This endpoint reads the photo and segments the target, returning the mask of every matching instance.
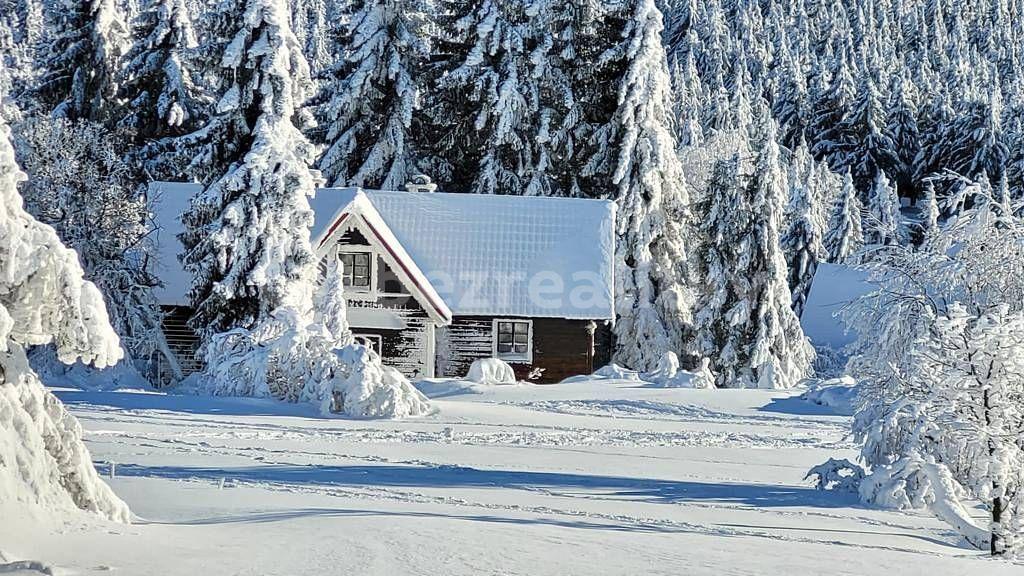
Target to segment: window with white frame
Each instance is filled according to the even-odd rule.
[[[532,362],[532,320],[496,319],[493,323],[493,354],[496,358],[507,361],[520,362]]]
[[[344,251],[339,253],[338,257],[343,267],[343,283],[346,288],[351,288],[358,291],[371,291],[373,282],[373,255],[368,252],[354,252]]]

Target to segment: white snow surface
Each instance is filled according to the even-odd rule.
[[[31,559],[57,573],[86,574],[108,570],[121,575],[261,574],[460,575],[770,575],[819,574],[864,576],[898,570],[902,576],[1008,575],[1021,573],[1021,565],[992,561],[964,546],[946,525],[929,515],[860,507],[856,496],[815,491],[803,477],[811,467],[830,458],[854,458],[856,452],[845,438],[850,419],[798,398],[795,391],[662,389],[638,386],[635,380],[586,380],[570,384],[475,387],[466,395],[451,389],[433,400],[436,414],[400,421],[321,419],[314,407],[254,399],[208,398],[136,392],[55,391],[83,424],[86,443],[105,475],[116,462],[116,476],[108,482],[140,518],[130,526],[116,525],[82,514],[70,514],[56,523],[5,509],[0,529],[1,564]]]
[[[845,325],[836,315],[845,306],[877,288],[867,282],[867,273],[845,265],[820,263],[816,272],[801,320],[801,325],[806,336],[817,346],[825,345],[837,350],[857,340],[857,334],[847,331]]]
[[[818,405],[829,407],[838,414],[853,415],[856,410],[858,388],[855,380],[848,376],[812,382],[807,385],[808,389],[800,398]]]

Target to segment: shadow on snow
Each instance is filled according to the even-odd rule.
[[[218,482],[222,479],[235,482],[325,487],[369,487],[515,489],[586,498],[615,499],[656,503],[713,502],[768,508],[777,507],[845,507],[857,504],[856,500],[806,487],[731,483],[710,483],[547,472],[492,470],[453,466],[395,466],[391,465],[317,466],[270,465],[264,466],[225,468],[180,467],[154,467],[131,464],[117,464],[117,475],[125,477],[147,477],[177,480],[188,479]]]

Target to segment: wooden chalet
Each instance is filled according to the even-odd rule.
[[[413,379],[464,376],[474,359],[497,357],[512,365],[520,379],[550,384],[572,375],[586,374],[610,361],[613,308],[614,203],[597,200],[437,193],[425,178],[407,186],[407,191],[374,191],[358,189],[319,189],[310,203],[316,215],[310,238],[322,264],[335,257],[344,265],[349,322],[358,339],[380,353],[384,361]],[[165,324],[168,338],[180,361],[178,367],[165,367],[165,380],[202,368],[194,354],[197,338],[184,326],[190,312],[186,296],[189,278],[178,262],[180,218],[198,185],[158,183],[151,190],[158,231],[159,274],[165,285],[157,294],[168,315]]]

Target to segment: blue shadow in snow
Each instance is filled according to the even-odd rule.
[[[106,391],[100,392],[66,389],[57,389],[52,392],[66,405],[104,407],[120,410],[148,410],[177,412],[189,414],[246,416],[291,416],[323,419],[311,405],[289,404],[268,399],[219,397],[170,394],[156,392]]]
[[[661,503],[718,502],[770,508],[785,507],[808,507],[831,508],[855,506],[856,499],[804,487],[751,484],[711,483],[545,472],[490,470],[453,466],[428,467],[383,465],[379,466],[310,466],[276,465],[228,468],[176,467],[153,467],[130,464],[117,464],[117,475],[127,477],[151,477],[169,479],[196,479],[216,482],[221,480],[335,487],[482,488],[518,489],[570,495],[577,491],[586,493],[586,497]]]
[[[803,416],[842,416],[842,414],[829,407],[813,403],[796,396],[795,397],[775,398],[768,404],[759,408],[758,411],[763,412],[769,412]]]

